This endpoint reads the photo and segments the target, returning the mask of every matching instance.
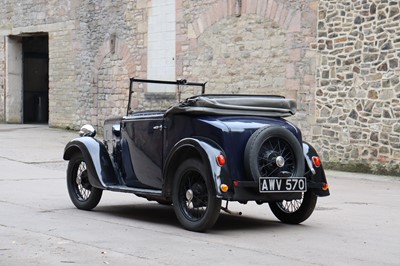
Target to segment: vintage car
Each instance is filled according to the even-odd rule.
[[[144,80],[131,78],[130,82],[128,110],[125,116],[109,119],[104,122],[103,142],[95,138],[96,131],[91,125],[82,126],[79,137],[71,141],[66,145],[63,159],[69,160],[67,172],[67,184],[69,195],[74,205],[79,209],[90,210],[97,206],[101,198],[103,190],[132,193],[138,196],[164,204],[172,204],[178,220],[185,229],[196,231],[205,231],[214,225],[218,218],[221,210],[229,213],[228,202],[233,201],[245,204],[251,200],[259,204],[267,203],[275,216],[284,223],[297,224],[306,220],[312,213],[316,205],[318,196],[329,196],[329,189],[320,158],[313,147],[302,140],[301,130],[283,118],[296,113],[296,102],[280,96],[252,95],[204,95],[205,83],[191,83],[184,80],[172,81]],[[164,111],[153,111],[131,112],[130,105],[134,83],[175,85],[181,88],[188,86],[200,86],[202,93],[179,102]]]

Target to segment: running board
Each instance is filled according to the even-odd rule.
[[[149,189],[137,188],[122,186],[109,186],[108,185],[107,190],[118,192],[121,192],[137,194],[143,195],[160,196],[162,195],[162,191],[161,190]]]

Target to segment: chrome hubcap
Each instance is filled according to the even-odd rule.
[[[188,202],[187,201],[187,205],[188,205],[192,202],[193,198],[194,195],[192,190],[190,189],[189,188],[186,192],[186,198]]]
[[[283,157],[282,156],[278,156],[276,159],[276,165],[281,168],[285,165],[285,161]]]

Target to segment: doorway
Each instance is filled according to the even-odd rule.
[[[22,38],[22,44],[23,72],[22,76],[23,84],[23,123],[39,123],[44,124],[48,123],[49,103],[48,105],[49,83],[48,67],[49,63],[49,56],[48,35],[46,34],[27,36]]]

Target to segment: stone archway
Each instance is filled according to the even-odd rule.
[[[304,57],[305,53],[301,51],[296,35],[302,34],[304,24],[309,26],[315,24],[316,18],[316,13],[311,15],[303,16],[302,11],[298,6],[294,5],[290,6],[286,1],[270,0],[271,1],[261,0],[244,1],[232,0],[218,0],[201,14],[192,22],[188,26],[187,31],[188,42],[190,46],[190,50],[196,54],[209,53],[204,57],[210,57],[210,51],[204,51],[205,39],[201,36],[205,34],[212,28],[219,25],[222,20],[231,20],[230,25],[236,22],[234,18],[239,16],[249,18],[254,23],[263,24],[264,27],[270,27],[271,31],[262,31],[262,35],[271,37],[270,43],[262,44],[261,36],[252,35],[258,43],[250,44],[250,46],[254,45],[256,47],[246,47],[245,42],[245,38],[238,36],[232,43],[238,43],[244,60],[237,60],[236,64],[240,65],[255,54],[257,57],[257,52],[252,55],[250,52],[251,48],[262,49],[268,54],[266,62],[265,69],[259,63],[255,70],[260,75],[260,81],[258,86],[272,86],[276,89],[270,92],[281,91],[285,88],[285,96],[298,99],[298,92],[303,82],[311,83],[303,76],[302,66],[304,66],[304,60],[311,60]],[[216,32],[225,34],[229,40],[236,30],[247,26],[243,24],[241,25],[237,24],[227,30],[223,28],[219,31],[215,30],[213,36]],[[193,75],[198,79],[197,73],[191,72],[190,66],[183,63],[181,69],[178,69],[178,75],[183,76],[189,76]],[[247,71],[251,71],[250,68],[243,72],[232,71],[229,75],[234,76],[238,74],[242,84]],[[236,88],[230,89],[226,92],[237,92],[239,88],[244,86],[239,84]],[[272,71],[273,81],[268,73],[262,78],[263,74],[268,71],[267,67]],[[284,64],[284,71],[278,61],[281,56],[285,57],[279,61]],[[239,57],[236,55],[228,60],[221,61],[231,61]],[[228,63],[219,68],[226,68],[232,65]],[[209,45],[214,48],[218,47],[218,43]],[[302,46],[308,47],[309,42]],[[307,66],[312,63],[306,62]],[[222,40],[226,40],[226,38],[219,38]],[[310,34],[315,38],[314,33]],[[271,46],[274,50],[270,51]],[[279,47],[283,49],[274,49]],[[179,52],[177,56],[179,59]]]
[[[298,113],[294,118],[305,134],[311,134],[311,129],[315,122],[315,69],[317,53],[310,49],[310,45],[315,42],[318,4],[316,0],[303,1],[299,2],[286,0],[216,0],[213,5],[205,6],[199,14],[187,16],[200,10],[199,5],[193,5],[194,11],[181,9],[176,17],[193,17],[195,19],[177,27],[178,40],[185,40],[181,43],[177,43],[177,75],[192,80],[208,81],[212,79],[219,80],[221,84],[215,85],[217,91],[228,93],[233,92],[244,93],[238,89],[242,88],[246,80],[250,80],[249,88],[258,87],[253,93],[265,88],[271,88],[271,91],[263,91],[262,94],[279,92],[287,97],[297,100],[298,104]],[[227,45],[226,38],[230,39],[238,51],[224,53],[220,46]],[[262,58],[263,62],[256,62],[254,70],[249,62],[258,57]],[[270,37],[265,39],[271,43],[266,45],[259,40],[260,35]],[[245,32],[246,28],[261,31],[251,34]],[[192,6],[185,0],[181,0],[181,6]],[[247,27],[246,21],[252,23],[255,27]],[[206,89],[207,92],[213,84],[209,82]],[[264,50],[265,54],[258,55],[259,50]],[[225,85],[233,80],[233,86]],[[236,8],[241,3],[239,12]],[[253,76],[248,78],[249,72]],[[208,68],[216,70],[211,72]],[[258,50],[253,53],[253,48]],[[245,71],[241,70],[244,65]],[[230,76],[227,80],[222,80]]]
[[[125,115],[128,102],[129,88],[129,79],[135,75],[133,59],[128,46],[125,42],[117,38],[112,37],[105,41],[98,51],[92,71],[92,75],[93,79],[92,84],[93,106],[94,110],[92,112],[92,124],[96,125],[101,130],[104,120],[109,117]]]
[[[289,62],[289,55],[285,45],[287,37],[285,31],[283,31],[272,22],[262,19],[256,15],[246,15],[245,19],[239,20],[234,17],[228,17],[217,22],[212,25],[212,30],[205,30],[197,39],[197,47],[191,55],[195,64],[188,65],[186,69],[192,76],[199,77],[207,77],[207,93],[229,93],[252,94],[278,94],[289,96],[285,88],[286,85],[285,80],[287,65]]]
[[[272,0],[269,1],[265,0],[241,1],[240,7],[238,7],[239,4],[237,0],[219,0],[199,16],[194,22],[189,24],[189,38],[197,38],[208,28],[218,21],[228,17],[253,14],[274,22],[281,28],[288,32],[299,32],[301,29],[301,19],[302,21],[301,10],[287,6],[284,1]]]
[[[253,87],[268,87],[273,89],[267,93],[285,92],[285,96],[298,99],[298,91],[306,79],[301,72],[295,70],[303,65],[304,53],[298,44],[295,35],[303,34],[302,22],[306,21],[302,16],[300,8],[295,5],[290,5],[285,1],[269,0],[271,1],[259,0],[240,1],[236,0],[218,0],[188,24],[187,29],[179,29],[177,34],[182,34],[181,39],[187,38],[187,44],[178,44],[177,52],[178,64],[177,75],[197,80],[205,77],[209,83],[208,89],[213,85],[210,77],[220,76],[216,90],[221,92],[232,93],[238,92],[242,93],[245,88],[245,80],[249,78],[248,74],[251,73],[249,85]],[[253,33],[245,31],[251,27],[245,24],[249,21],[253,28],[261,29]],[[190,52],[181,51],[180,47],[188,44]],[[256,67],[248,65],[254,57],[256,61]],[[230,41],[231,46],[226,51],[222,51],[224,45],[228,46]],[[237,84],[231,84],[232,79],[237,79]],[[238,50],[232,52],[232,46]],[[214,38],[214,43],[208,40]],[[255,93],[258,89],[249,92]],[[245,70],[239,70],[243,66]]]
[[[125,115],[128,102],[129,88],[129,75],[127,69],[124,65],[122,60],[115,54],[111,54],[106,57],[98,70],[97,95],[97,126],[101,127],[105,119],[114,116],[120,116]]]

